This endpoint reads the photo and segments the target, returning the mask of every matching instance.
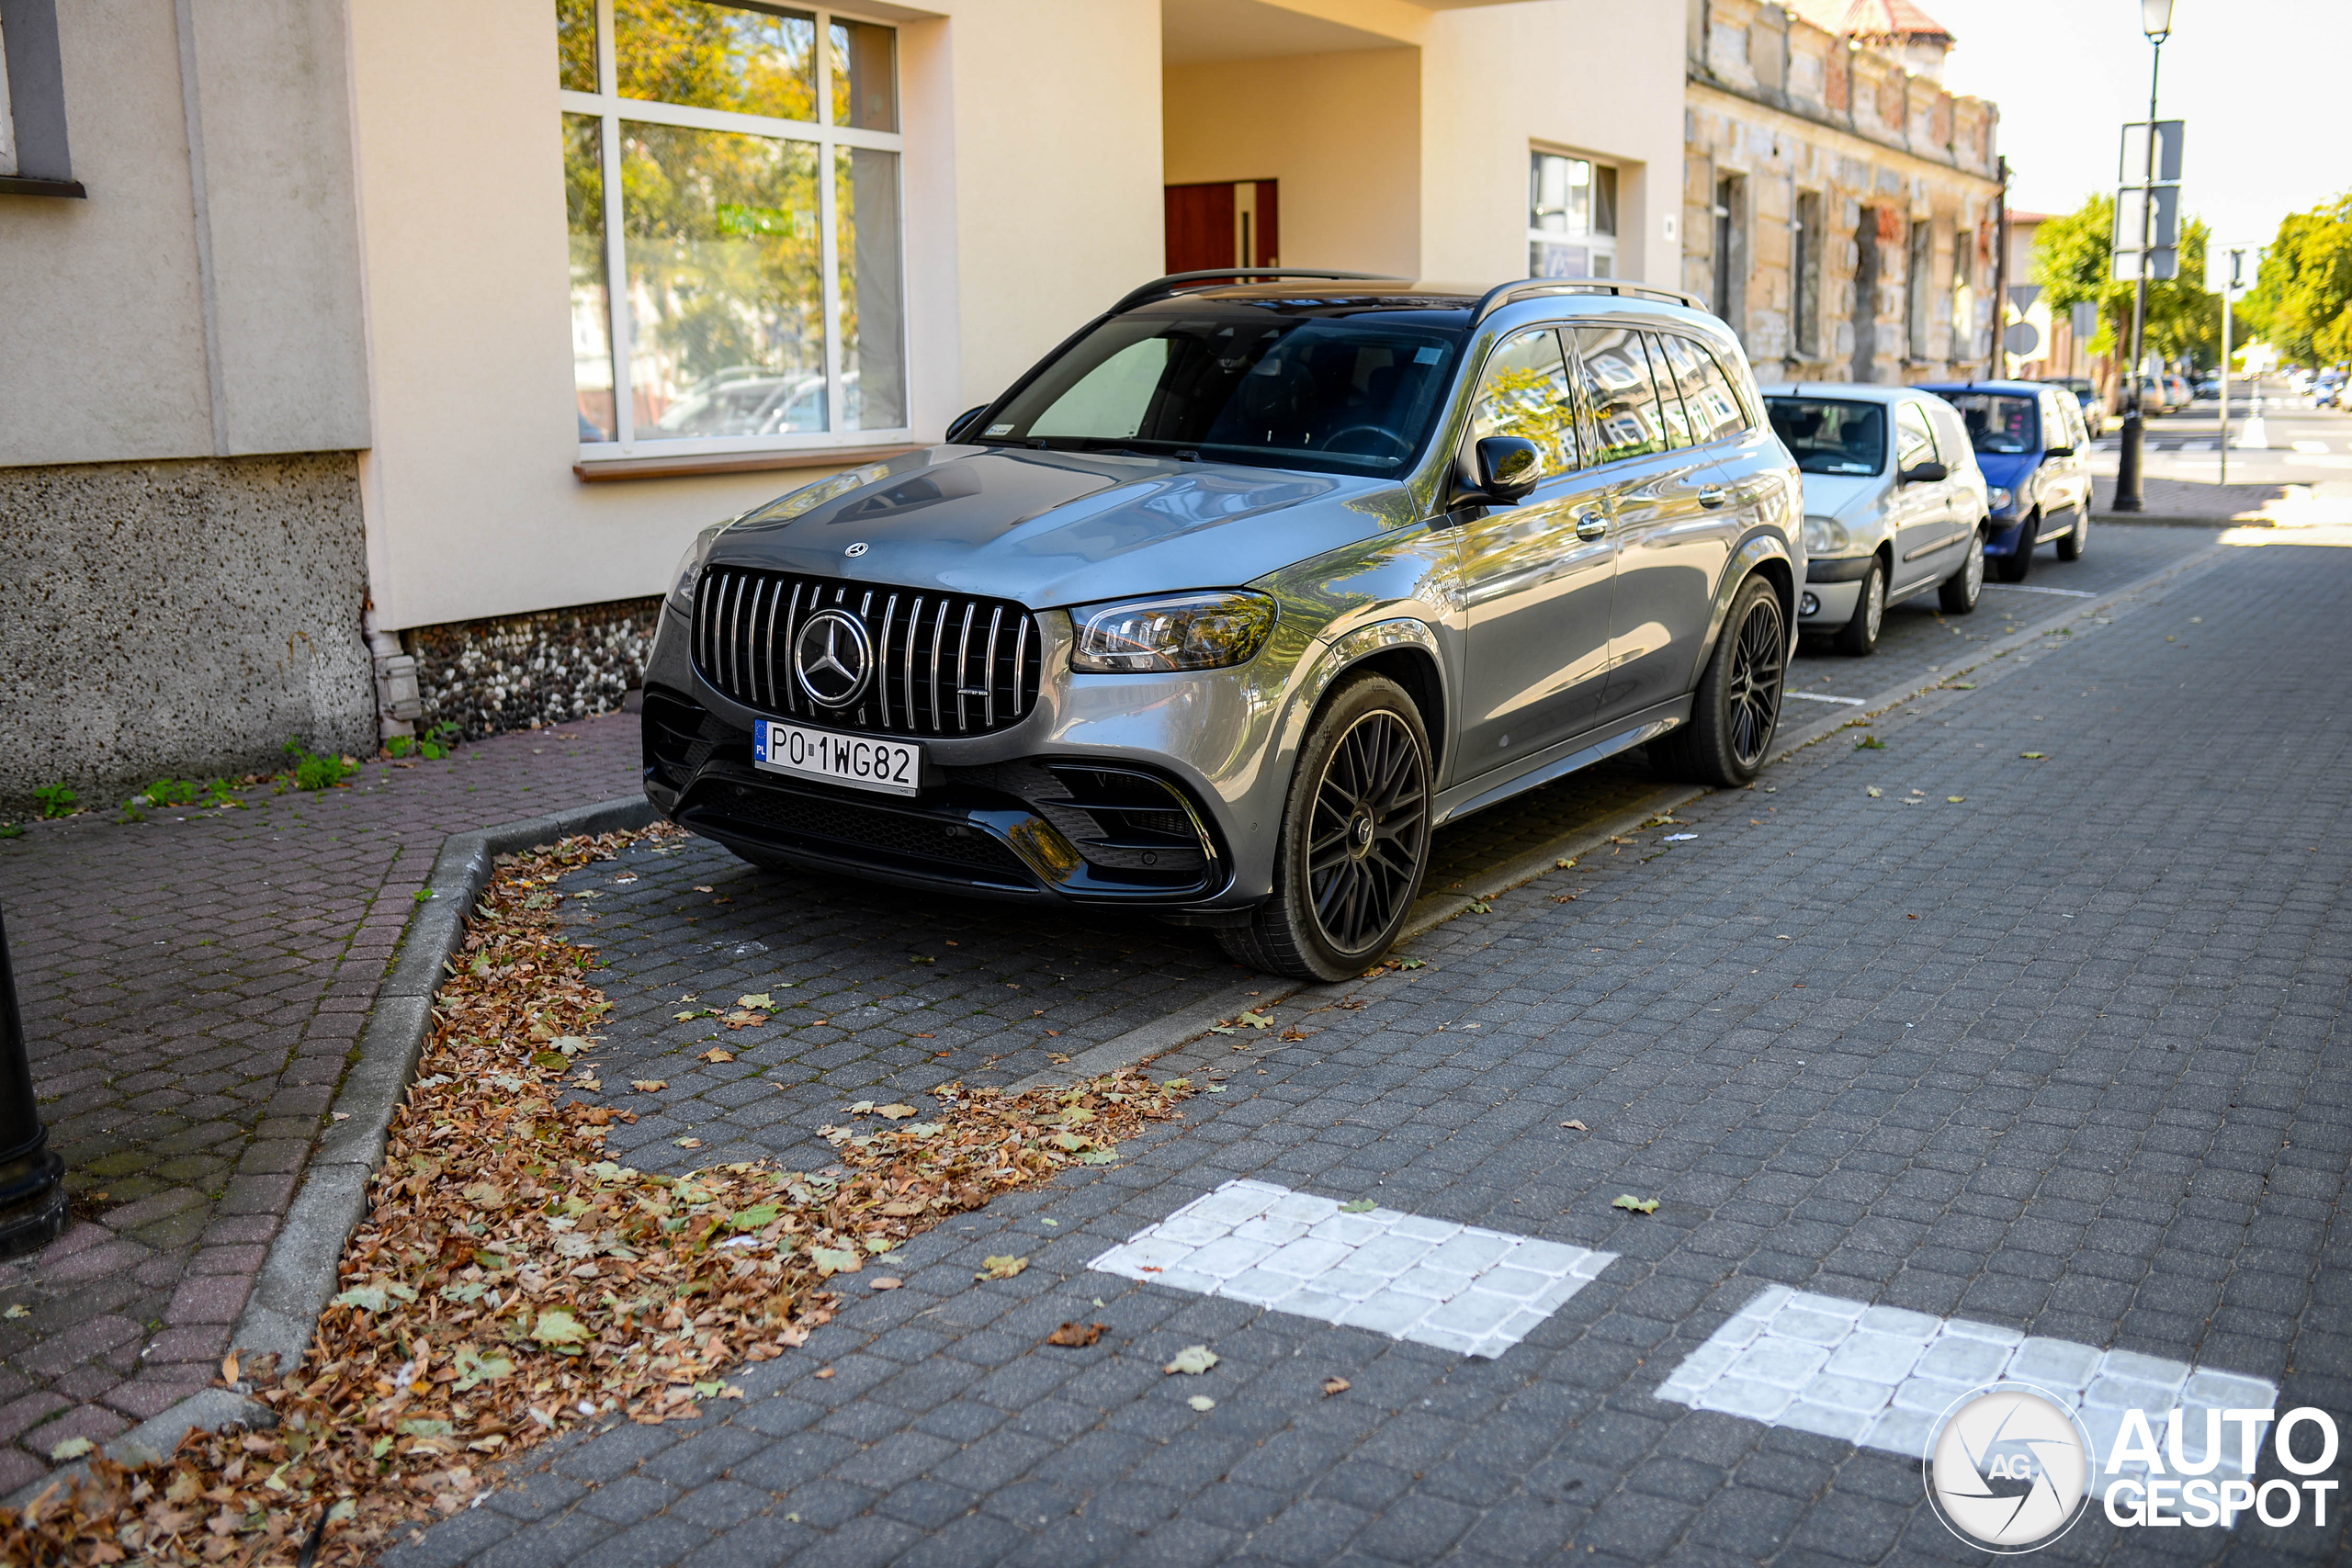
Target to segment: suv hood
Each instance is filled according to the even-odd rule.
[[[708,559],[852,581],[983,595],[1046,608],[1190,589],[1239,586],[1276,570],[1415,520],[1410,498],[1400,482],[1261,468],[1114,456],[949,446],[860,468],[807,486],[740,518],[716,536]]]

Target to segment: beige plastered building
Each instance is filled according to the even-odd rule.
[[[1762,379],[1914,383],[1984,375],[1988,363],[1999,176],[1995,106],[1943,90],[1939,76],[1951,38],[1907,0],[1688,0],[1683,284],[1735,326]]]
[[[947,0],[742,9],[724,24],[803,52],[791,71],[718,102],[646,102],[643,18],[700,27],[691,0],[0,0],[11,93],[0,157],[0,640],[11,679],[0,692],[0,806],[62,781],[99,805],[159,774],[206,775],[271,762],[288,738],[357,752],[416,723],[456,722],[472,732],[565,719],[620,704],[671,567],[697,529],[801,483],[925,442],[1169,260],[1166,213],[1184,205],[1186,254],[1217,254],[1230,218],[1234,260],[1476,281],[1586,270],[1672,285],[1683,279],[1684,23],[1674,6],[1565,0]],[[622,161],[674,159],[687,204],[694,160],[766,186],[704,204],[695,240],[662,260]],[[700,316],[679,268],[763,294],[759,302]],[[774,276],[742,285],[736,260],[763,246]]]

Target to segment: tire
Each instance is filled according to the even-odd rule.
[[[1838,653],[1850,657],[1866,657],[1873,651],[1882,631],[1886,602],[1887,582],[1883,564],[1874,556],[1858,595],[1856,606],[1848,623],[1834,635],[1831,644]]]
[[[1985,558],[1984,552],[1987,525],[1982,523],[1971,540],[1969,557],[1961,569],[1939,585],[1939,608],[1947,615],[1962,615],[1972,613],[1978,604],[1984,581]]]
[[[2011,555],[1996,558],[1996,569],[2001,581],[2012,583],[2023,581],[2030,574],[2032,566],[2033,553],[2039,542],[2039,513],[2029,514],[2021,528],[2017,546]]]
[[[2055,543],[2055,554],[2060,560],[2069,562],[2080,560],[2086,552],[2090,524],[2090,517],[2086,507],[2077,507],[2073,525],[2068,535]]]
[[[1739,588],[1713,654],[1694,693],[1691,721],[1648,747],[1655,766],[1669,776],[1719,787],[1741,787],[1754,780],[1765,762],[1782,704],[1788,645],[1785,615],[1778,594],[1768,579],[1753,575]]]
[[[1260,972],[1327,982],[1353,978],[1385,953],[1402,931],[1420,889],[1430,857],[1433,770],[1426,729],[1417,708],[1400,685],[1369,673],[1344,683],[1323,705],[1300,749],[1278,841],[1272,895],[1244,926],[1218,931],[1219,942],[1237,962]]]

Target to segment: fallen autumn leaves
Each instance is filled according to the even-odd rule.
[[[841,1303],[826,1282],[950,1216],[1072,1164],[1106,1162],[1115,1143],[1171,1116],[1191,1088],[1181,1078],[1155,1086],[1132,1073],[1021,1095],[944,1084],[931,1119],[894,1103],[874,1113],[911,1122],[863,1132],[824,1128],[842,1164],[819,1176],[737,1163],[673,1179],[605,1158],[606,1131],[634,1113],[581,1102],[561,1080],[610,1003],[582,977],[594,954],[562,940],[553,886],[565,872],[678,830],[660,828],[579,840],[501,862],[438,997],[417,1080],[395,1115],[368,1212],[342,1255],[341,1283],[300,1365],[272,1383],[248,1370],[278,1425],[264,1431],[194,1432],[162,1463],[129,1468],[96,1455],[89,1483],[52,1486],[19,1515],[0,1509],[0,1561],[20,1565],[142,1560],[191,1564],[358,1563],[407,1522],[461,1510],[490,1484],[480,1466],[567,1428],[623,1415],[649,1425],[699,1416],[703,1401],[740,1396],[724,1373],[800,1345]],[[991,1275],[1006,1279],[1026,1260],[989,1259]]]

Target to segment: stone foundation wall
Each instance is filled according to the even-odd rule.
[[[416,725],[421,733],[441,723],[456,724],[469,740],[504,731],[537,728],[619,709],[628,690],[640,686],[660,611],[660,598],[645,598],[407,630],[401,634],[404,649],[416,659],[423,713]]]
[[[368,583],[356,456],[343,452],[280,457],[0,468],[0,818],[24,810],[37,787],[62,783],[76,790],[84,808],[111,807],[156,777],[235,774],[283,766],[283,743],[299,737],[314,749],[373,752],[377,728],[372,666],[360,629]]]

